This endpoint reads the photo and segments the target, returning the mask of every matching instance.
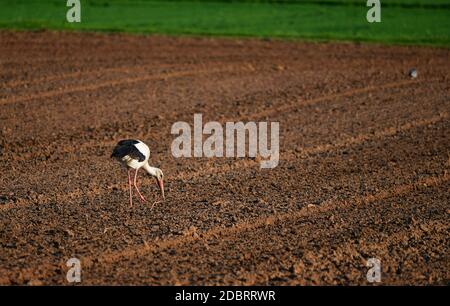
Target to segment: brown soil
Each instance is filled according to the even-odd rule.
[[[447,284],[450,279],[449,237],[450,189],[450,103],[450,50],[425,48],[346,44],[328,44],[248,40],[150,37],[42,32],[38,33],[0,32],[0,168],[0,284],[66,284],[66,261],[73,256],[82,262],[82,284],[282,284],[368,284],[366,260],[373,257],[382,260],[382,284]],[[202,113],[205,121],[280,121],[280,165],[272,170],[260,170],[258,159],[206,158],[174,159],[170,153],[172,123],[180,120],[192,123],[194,113]],[[126,172],[109,156],[115,142],[125,138],[139,138],[150,144],[153,164],[162,167],[166,178],[166,201],[151,210],[151,204],[138,204],[133,208],[128,207]],[[142,189],[149,199],[159,197],[154,180],[141,174]],[[406,73],[414,66],[418,71],[418,79],[410,79]]]

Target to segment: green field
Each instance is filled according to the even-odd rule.
[[[135,33],[156,33],[174,35],[194,35],[243,36],[285,38],[316,40],[335,40],[368,41],[387,43],[429,45],[450,47],[450,0],[382,0],[381,23],[367,23],[366,18],[366,0],[302,0],[254,1],[249,0],[233,1],[222,0],[212,1],[193,1],[183,0],[161,1],[111,0],[81,0],[81,23],[68,23],[65,16],[67,11],[66,0],[0,0],[0,28],[13,29],[50,29],[102,31],[114,32],[121,31]]]

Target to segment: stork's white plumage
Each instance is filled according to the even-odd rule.
[[[148,173],[155,178],[164,199],[164,194],[163,173],[161,169],[150,166],[148,162],[150,155],[150,148],[140,140],[128,139],[119,141],[113,150],[111,157],[115,158],[128,168],[128,180],[130,195],[130,206],[132,206],[132,193],[131,172],[133,168],[135,170],[134,179],[134,186],[139,195],[141,202],[146,200],[140,191],[137,185],[137,177],[138,171],[141,167]]]

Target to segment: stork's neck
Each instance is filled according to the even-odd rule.
[[[150,166],[147,162],[143,167],[150,175],[155,177],[157,176],[156,171],[159,168],[157,168]]]

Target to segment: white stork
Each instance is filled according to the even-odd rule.
[[[161,192],[163,199],[165,198],[164,194],[163,173],[160,168],[151,167],[148,163],[150,155],[150,148],[140,140],[128,139],[119,141],[113,150],[111,157],[115,158],[128,168],[128,178],[130,202],[130,206],[132,207],[132,196],[131,173],[132,169],[135,169],[134,180],[134,186],[140,197],[141,202],[147,201],[141,193],[137,185],[137,178],[138,170],[142,168],[155,178]]]

